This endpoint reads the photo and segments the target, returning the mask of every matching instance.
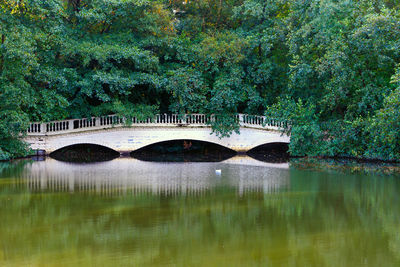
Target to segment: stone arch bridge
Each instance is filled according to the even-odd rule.
[[[255,116],[242,114],[235,116],[240,124],[240,134],[233,133],[230,137],[220,138],[211,132],[210,122],[216,118],[201,114],[180,115],[172,114],[160,114],[151,119],[141,121],[134,117],[128,124],[124,118],[114,115],[99,117],[66,120],[43,123],[31,123],[24,139],[34,151],[43,151],[48,154],[64,147],[79,144],[92,144],[107,147],[123,154],[131,152],[149,145],[165,141],[178,140],[192,140],[203,141],[218,144],[238,152],[246,152],[258,146],[270,143],[290,143],[290,137],[280,131],[284,123],[261,116]]]

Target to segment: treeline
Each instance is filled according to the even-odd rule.
[[[46,121],[116,113],[126,116],[147,117],[158,112],[218,114],[220,120],[212,126],[215,133],[224,136],[238,129],[231,115],[238,113],[264,114],[285,120],[290,120],[292,139],[290,150],[293,155],[349,156],[390,160],[400,159],[400,40],[400,4],[399,0],[349,1],[320,0],[166,0],[0,0],[0,160],[25,155],[25,147],[18,139],[19,133],[25,131],[29,121]]]

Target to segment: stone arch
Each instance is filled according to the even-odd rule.
[[[222,147],[229,150],[233,151],[235,151],[230,148],[219,143],[204,139],[200,139],[184,138],[180,138],[176,139],[167,139],[160,141],[155,141],[157,142],[147,144],[131,151],[132,152],[134,152],[148,147],[151,146],[163,143],[178,141],[193,141],[198,142],[211,144],[217,146]]]
[[[288,161],[290,156],[288,151],[289,147],[289,142],[268,142],[257,146],[248,151],[247,154],[252,157],[261,161],[279,163]]]
[[[155,142],[134,150],[129,154],[133,157],[141,160],[162,161],[222,161],[237,154],[237,152],[223,145],[208,140],[188,139],[170,139],[163,141]]]
[[[269,142],[261,144],[255,147],[248,151],[249,152],[254,151],[252,150],[256,150],[266,147],[272,147],[283,146],[287,146],[291,143],[288,142],[276,141],[272,142]]]
[[[72,162],[76,161],[81,162],[90,162],[111,160],[120,156],[120,153],[115,150],[111,148],[106,146],[93,143],[76,143],[69,145],[63,146],[54,151],[49,154],[49,156],[55,159],[63,161],[70,161]]]

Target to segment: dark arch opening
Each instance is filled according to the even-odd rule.
[[[275,143],[270,143],[261,145],[254,148],[248,151],[247,154],[248,155],[258,160],[266,162],[275,163],[281,163],[288,162],[290,158],[289,149],[289,144],[287,143],[283,143],[277,142]]]
[[[187,139],[180,139],[178,140],[172,140],[155,143],[131,152],[131,156],[137,159],[146,161],[169,162],[216,162],[225,160],[238,154],[233,150],[217,144],[209,142]]]
[[[69,162],[95,162],[106,161],[114,159],[120,156],[118,152],[114,150],[104,146],[93,144],[76,144],[61,148],[49,154],[51,155],[49,156],[57,160]]]

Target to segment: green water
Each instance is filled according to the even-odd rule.
[[[285,164],[270,165],[246,158],[237,157],[221,163],[161,163],[143,162],[133,159],[118,159],[108,162],[89,164],[69,164],[50,159],[39,162],[0,163],[0,266],[400,266],[400,185],[398,177],[351,175],[293,170]],[[215,173],[216,168],[221,170],[221,176]]]

